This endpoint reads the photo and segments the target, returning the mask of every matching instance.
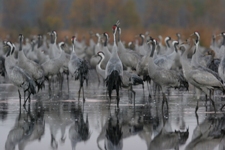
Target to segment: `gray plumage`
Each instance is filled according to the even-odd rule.
[[[138,85],[142,84],[143,90],[144,88],[144,84],[142,78],[137,75],[133,73],[131,73],[127,70],[125,71],[123,71],[122,81],[122,85],[120,85],[124,88],[128,88],[128,90],[130,90],[134,95],[134,102],[135,100],[135,91],[133,89],[133,85]],[[101,67],[101,63],[104,61],[105,57],[104,53],[100,51],[96,54],[100,57],[100,60],[97,66],[96,65],[96,70],[99,75],[104,79],[105,79],[105,69],[104,71]]]
[[[193,67],[187,59],[187,49],[186,45],[181,45],[181,49],[185,49],[185,50],[182,55],[181,64],[182,62],[182,67],[184,74],[184,76],[190,84],[191,84],[199,90],[202,91],[208,96],[210,95],[209,90],[216,88],[220,88],[223,92],[225,88],[224,87],[220,80],[217,79],[217,77],[207,70],[201,67]],[[214,101],[209,97],[212,103],[215,110],[216,111],[214,103]],[[197,102],[195,113],[198,109],[198,100]],[[201,98],[200,97],[200,95],[198,95],[197,99]]]
[[[85,79],[87,84],[88,84],[88,71],[89,71],[87,63],[84,59],[79,58],[76,54],[74,44],[76,40],[75,36],[73,36],[71,40],[72,40],[73,50],[71,53],[70,59],[68,64],[69,72],[73,75],[75,76],[75,80],[79,80],[80,81],[80,85],[78,93],[79,94],[78,97],[79,100],[80,96],[80,92],[82,88],[83,96],[83,101],[85,101],[84,95],[84,91],[83,84]]]
[[[183,79],[186,79],[182,77],[182,74],[178,73],[179,72],[173,70],[169,70],[162,68],[158,67],[154,62],[153,57],[154,50],[155,52],[156,41],[154,38],[152,41],[152,50],[149,61],[148,66],[148,72],[151,79],[158,85],[159,85],[162,90],[163,98],[162,109],[165,101],[168,109],[168,104],[167,99],[165,94],[168,88],[177,88],[186,87],[188,90],[188,84],[186,80]]]
[[[7,55],[5,63],[6,69],[7,74],[9,79],[13,84],[19,88],[22,88],[24,92],[28,92],[28,96],[25,101],[24,104],[25,105],[27,100],[29,99],[30,101],[30,95],[36,93],[35,86],[36,86],[34,80],[22,69],[14,64],[14,56],[12,55],[14,50],[14,45],[9,42],[7,42],[6,45],[7,45],[11,48],[10,49]],[[21,97],[19,89],[18,89],[20,101],[20,105],[21,103]]]
[[[21,33],[19,36],[20,44],[20,46],[18,54],[18,66],[25,70],[34,80],[38,88],[38,90],[43,88],[44,86],[44,81],[45,79],[43,67],[39,64],[27,58],[24,53],[22,45],[23,40],[23,36]]]
[[[119,88],[121,87],[123,72],[123,66],[121,61],[118,55],[118,49],[116,43],[116,38],[115,36],[117,28],[117,25],[114,25],[113,27],[113,31],[114,43],[112,49],[112,54],[106,66],[105,74],[106,80],[105,78],[108,94],[109,94],[110,104],[111,102],[111,94],[113,89],[116,89],[117,97],[117,107],[119,107],[119,99],[120,101],[119,94]]]

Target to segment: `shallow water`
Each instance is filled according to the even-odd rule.
[[[122,89],[120,93],[120,109],[116,109],[115,92],[113,92],[113,96],[110,107],[106,95],[105,88],[102,83],[99,86],[96,80],[96,76],[93,75],[87,88],[85,86],[85,103],[82,102],[82,96],[79,102],[77,98],[77,94],[79,83],[70,78],[69,93],[68,92],[66,80],[63,86],[63,92],[62,97],[58,97],[58,85],[54,83],[54,91],[51,98],[49,98],[47,83],[45,89],[31,98],[31,104],[20,110],[17,89],[11,84],[5,81],[1,77],[2,84],[0,84],[0,131],[1,135],[0,146],[0,150],[9,150],[13,149],[26,150],[47,150],[55,149],[62,150],[66,149],[89,150],[105,149],[142,150],[179,149],[204,149],[217,150],[225,148],[225,140],[224,136],[225,120],[224,113],[218,110],[223,102],[220,95],[216,91],[214,97],[217,110],[216,115],[208,101],[205,105],[204,95],[199,103],[198,117],[194,114],[196,102],[193,91],[176,91],[171,89],[168,97],[169,107],[168,114],[166,108],[162,110],[161,105],[162,97],[158,95],[149,98],[146,83],[143,91],[141,86],[135,86],[133,91],[136,91],[135,107],[134,107],[131,94],[126,89]]]

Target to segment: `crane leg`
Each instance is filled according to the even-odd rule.
[[[66,75],[67,82],[68,92],[68,96],[69,94],[69,74]]]
[[[80,100],[80,96],[81,86],[79,87],[78,96],[78,102]]]
[[[134,104],[134,108],[135,106],[135,99],[136,93],[133,89],[133,88],[131,84],[130,89],[134,96],[134,103],[133,101]]]
[[[60,73],[60,96],[62,96],[63,83],[64,80],[63,73]]]
[[[149,86],[152,86],[150,84],[151,82],[147,80],[147,86],[149,94],[149,98],[151,98],[151,90]],[[144,83],[143,86],[144,88]],[[144,92],[144,89],[143,90]]]
[[[49,80],[49,97],[51,97],[51,77]]]
[[[84,87],[82,86],[83,99],[83,102],[85,102],[84,91]]]
[[[116,92],[117,96],[116,100],[117,98],[117,107],[119,110],[119,103],[120,99],[119,94],[119,85],[116,86]]]
[[[20,90],[18,88],[19,99],[20,109],[21,107],[21,97]]]
[[[195,110],[196,115],[197,114],[198,108],[198,99],[197,102]]]
[[[224,103],[220,109],[222,112],[222,110],[225,105]]]
[[[111,101],[111,97],[112,91],[108,89],[107,91],[109,96],[109,106],[110,108]]]
[[[31,93],[29,92],[28,96],[24,102],[23,106],[25,107],[26,105],[27,100],[29,99],[29,105],[30,103],[30,97]]]
[[[24,91],[24,102],[25,104],[26,95],[26,91]]]
[[[214,108],[215,113],[216,115],[216,110],[214,101],[212,101],[214,100],[210,98],[212,104]]]
[[[168,101],[166,97],[165,93],[163,93],[163,102],[166,102],[167,109],[168,111]]]

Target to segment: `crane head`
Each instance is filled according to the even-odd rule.
[[[177,41],[173,41],[172,44],[174,46],[178,45],[180,43]]]
[[[109,37],[109,36],[107,32],[104,32],[103,35],[108,41]]]
[[[74,41],[76,40],[76,36],[72,36],[71,41],[74,45],[75,42]]]
[[[19,40],[19,41],[23,42],[24,38],[23,34],[19,34],[19,38],[18,36]]]
[[[165,41],[167,41],[171,40],[171,37],[169,36],[168,35],[165,39]]]
[[[5,46],[8,46],[9,48],[9,49],[6,54],[6,58],[7,57],[13,53],[15,48],[15,45],[13,44],[9,41],[5,42],[4,41]]]
[[[42,37],[42,35],[40,34],[38,34],[38,39],[41,39]]]
[[[177,51],[177,47],[176,46],[180,43],[177,41],[173,41],[172,44],[174,46],[176,53]]]
[[[113,31],[113,33],[115,33],[117,29],[117,25],[115,25],[117,24],[113,25],[112,29]]]
[[[119,27],[117,27],[118,32],[121,36],[121,28]]]
[[[56,38],[57,34],[55,30],[53,30],[52,33]]]
[[[98,63],[99,65],[101,61],[101,60],[105,58],[105,56],[103,52],[101,51],[100,50],[97,54],[98,57],[99,55],[100,59]]]
[[[65,46],[65,42],[61,42],[58,44],[60,48],[63,48]]]
[[[139,36],[144,39],[145,37],[145,35],[141,34]]]
[[[97,54],[98,56],[103,57],[104,55],[105,54],[101,51],[100,50]]]
[[[222,32],[221,34],[224,38],[225,36],[225,32]]]

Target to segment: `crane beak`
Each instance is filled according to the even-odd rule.
[[[222,36],[222,34],[219,34],[214,37]]]
[[[193,36],[195,34],[193,33],[189,36]]]

